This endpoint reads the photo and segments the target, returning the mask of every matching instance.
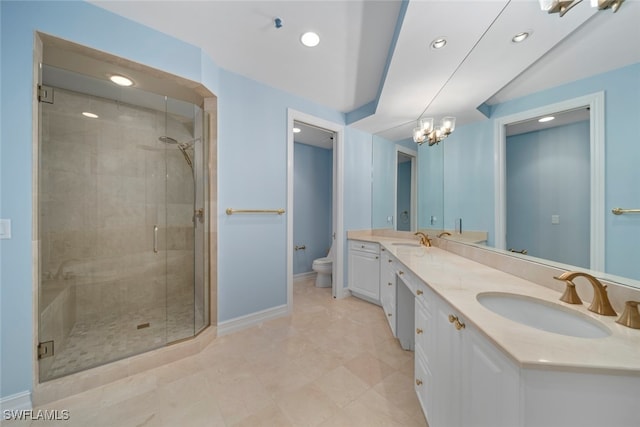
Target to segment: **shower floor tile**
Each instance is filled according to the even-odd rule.
[[[41,372],[41,379],[46,381],[147,351],[163,346],[167,343],[189,337],[194,335],[194,316],[193,299],[183,297],[182,301],[173,301],[169,307],[146,307],[135,312],[123,313],[90,321],[76,322],[62,348],[56,350],[51,367],[45,372]],[[148,327],[138,329],[138,325],[147,323]]]

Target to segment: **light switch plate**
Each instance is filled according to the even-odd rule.
[[[558,224],[560,223],[560,219],[559,215],[552,215],[551,218],[551,223],[554,224]]]
[[[0,219],[0,239],[11,239],[11,220],[9,219]]]

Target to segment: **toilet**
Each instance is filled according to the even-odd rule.
[[[319,258],[313,261],[312,266],[313,271],[317,272],[315,286],[324,288],[332,286],[332,271],[333,249],[333,242],[332,245],[327,256],[328,257]]]

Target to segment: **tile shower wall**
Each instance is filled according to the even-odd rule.
[[[159,142],[158,137],[166,135],[182,142],[193,140],[193,120],[60,89],[55,89],[55,104],[42,104],[40,162],[40,229],[41,251],[40,340],[55,339],[56,355],[40,364],[41,379],[48,379],[73,372],[163,345],[168,342],[193,335],[193,207],[194,183],[191,170],[176,145]],[[153,226],[159,224],[159,253],[153,253]],[[100,118],[92,119],[79,115],[83,111],[95,112]],[[137,329],[138,324],[149,322],[149,328]]]

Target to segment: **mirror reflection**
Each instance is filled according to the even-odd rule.
[[[506,126],[506,246],[509,251],[590,269],[590,162],[589,111],[584,107],[574,110],[561,112]]]
[[[414,143],[410,140],[393,142],[374,134],[372,141],[372,229],[388,229],[400,231],[417,231],[419,221],[418,212],[419,199],[418,192],[419,185],[418,154]]]
[[[640,265],[637,261],[640,214],[629,213],[614,215],[615,208],[632,210],[640,209],[640,194],[633,183],[640,182],[640,143],[640,51],[631,54],[628,49],[608,49],[608,62],[593,67],[593,71],[578,78],[562,72],[562,57],[571,57],[579,46],[589,41],[593,52],[595,36],[610,28],[602,25],[614,25],[631,40],[640,38],[640,30],[629,15],[621,19],[622,13],[637,16],[639,8],[632,3],[626,10],[616,15],[617,22],[603,15],[595,17],[484,103],[487,118],[479,121],[457,123],[455,131],[444,141],[431,147],[412,145],[417,152],[417,229],[430,230],[433,236],[443,230],[454,232],[448,238],[467,242],[483,240],[472,233],[485,237],[484,245],[506,251],[513,249],[512,255],[546,263],[560,263],[570,268],[589,269],[598,276],[640,288]],[[559,108],[553,112],[556,118],[547,129],[526,128],[539,110],[596,95],[603,97],[595,103],[601,108],[601,122],[595,123],[587,101],[579,108]],[[385,196],[383,170],[375,167],[385,155],[376,145],[377,135],[374,139],[373,219],[371,228],[392,228],[380,220],[385,218],[381,208]],[[540,75],[566,75],[549,85]],[[504,154],[498,151],[500,133],[506,142]],[[505,156],[503,167],[498,162],[498,154]],[[578,115],[561,123],[565,115]],[[601,138],[601,147],[594,146],[596,138]],[[405,143],[413,145],[408,134]],[[389,169],[387,178],[396,172]]]

